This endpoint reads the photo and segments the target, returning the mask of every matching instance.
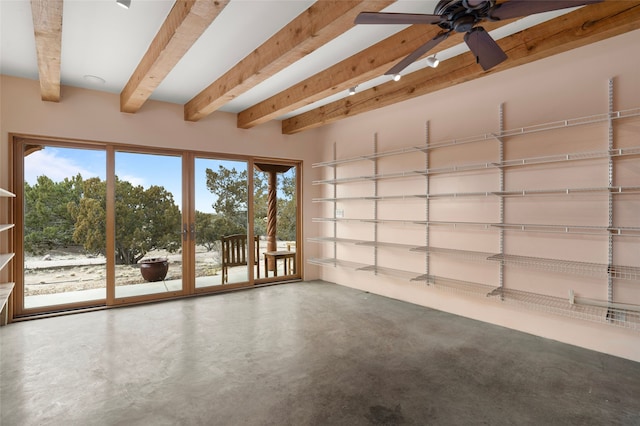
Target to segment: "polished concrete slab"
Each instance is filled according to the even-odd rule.
[[[633,362],[328,283],[310,282],[279,285],[217,295],[15,323],[0,329],[0,425],[7,425],[402,425],[640,425],[640,363]]]

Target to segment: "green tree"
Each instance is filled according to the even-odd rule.
[[[216,234],[214,226],[215,215],[211,213],[207,213],[196,211],[195,214],[196,238],[196,244],[203,246],[209,251],[214,249],[219,238]]]
[[[69,212],[74,221],[74,228],[73,237],[74,241],[83,245],[83,248],[89,252],[97,254],[105,254],[106,248],[106,183],[99,178],[96,177],[84,180],[82,188],[83,189],[82,196],[77,203],[70,202],[67,206]]]
[[[267,185],[268,179],[267,173],[256,171],[254,175],[254,234],[265,236],[267,232],[267,223],[266,219],[268,214],[268,189]]]
[[[279,186],[279,192],[281,195],[278,199],[278,207],[277,230],[278,238],[287,241],[296,241],[296,225],[297,221],[295,196],[296,186],[295,176],[292,174],[283,174],[278,178]]]
[[[196,243],[203,246],[209,251],[213,250],[215,247],[219,246],[220,240],[223,236],[240,233],[246,233],[246,229],[240,226],[223,216],[215,214],[196,211],[195,219],[196,223]]]
[[[246,233],[247,191],[247,171],[238,172],[235,168],[228,169],[221,165],[216,172],[211,169],[206,169],[207,183],[207,188],[216,196],[216,200],[212,206],[219,216],[215,219],[220,227],[226,226],[229,228],[220,228],[220,235],[227,235],[235,233]],[[277,238],[284,240],[296,240],[296,182],[294,173],[278,174],[277,181],[278,205]],[[254,174],[254,234],[259,235],[266,235],[268,208],[268,174],[257,170]],[[224,222],[220,218],[225,218]]]
[[[152,186],[145,190],[142,186],[135,186],[116,177],[115,204],[116,226],[115,234],[116,264],[135,264],[151,250],[162,249],[172,252],[180,248],[181,213],[174,201],[173,195],[162,187]],[[74,237],[75,241],[82,244],[86,250],[106,254],[106,201],[106,183],[96,178],[86,182],[82,199],[76,204],[69,205],[69,210],[75,219],[75,228]]]
[[[77,203],[81,195],[83,180],[79,173],[76,177],[66,178],[60,182],[55,182],[47,176],[38,177],[36,183],[32,186],[25,182],[24,194],[25,202],[24,226],[25,230],[24,243],[26,252],[41,254],[47,250],[62,247],[67,247],[73,244],[74,221],[67,209],[67,203]]]
[[[233,225],[233,228],[241,228],[242,232],[246,232],[247,216],[247,170],[238,171],[234,168],[228,169],[220,165],[217,172],[209,168],[206,169],[206,184],[209,191],[215,195],[216,199],[212,206],[217,214],[226,218],[228,222]]]

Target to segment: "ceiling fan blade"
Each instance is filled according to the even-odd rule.
[[[485,71],[497,65],[507,59],[507,55],[489,34],[481,27],[476,27],[465,34],[464,39],[469,48],[476,58],[477,63],[479,63]]]
[[[399,62],[384,74],[387,75],[393,75],[398,74],[404,69],[437,45],[448,37],[450,32],[441,32],[435,37],[431,40],[421,46],[413,52]]]
[[[362,12],[355,18],[355,24],[435,24],[440,23],[442,19],[440,15],[421,14],[403,13],[389,13],[367,12]]]
[[[525,16],[545,12],[597,3],[604,1],[602,0],[516,0],[512,0],[498,5],[490,12],[490,17],[501,20]]]

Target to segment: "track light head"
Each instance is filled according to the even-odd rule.
[[[400,80],[402,76],[398,73],[399,74],[394,74],[392,78],[394,82],[395,80],[396,82]]]
[[[126,9],[130,9],[129,8],[131,4],[131,0],[116,0],[116,3],[120,6]]]
[[[351,97],[351,95],[355,95],[356,93],[356,87],[358,86],[354,86],[350,88],[349,89],[348,93]]]
[[[435,68],[439,65],[439,61],[435,56],[428,57],[426,61],[427,66],[432,67],[430,68]]]

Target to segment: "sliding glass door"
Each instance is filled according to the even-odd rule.
[[[22,226],[18,228],[22,249],[17,251],[16,260],[22,260],[23,270],[21,285],[23,309],[32,309],[60,305],[87,305],[103,303],[106,297],[106,228],[105,224],[106,202],[106,153],[104,149],[93,149],[82,147],[49,146],[27,143],[19,145],[19,152],[22,158],[22,188],[15,188],[23,202],[19,207]]]
[[[16,315],[61,311],[87,307],[135,303],[300,278],[299,235],[299,164],[237,158],[220,158],[175,150],[155,150],[96,143],[56,142],[15,137],[15,191],[22,203],[16,203],[16,271]]]
[[[254,231],[263,239],[262,264],[263,276],[272,280],[290,279],[297,276],[299,257],[297,253],[298,227],[298,179],[297,168],[294,163],[289,164],[278,162],[260,162],[254,164]]]
[[[115,211],[115,298],[119,300],[148,295],[182,294],[183,289],[183,257],[182,243],[183,239],[182,176],[182,156],[176,155],[139,153],[135,152],[115,151],[115,175],[114,179],[115,195],[114,207]]]
[[[226,287],[249,281],[249,265],[257,266],[256,254],[251,258],[251,253],[255,253],[258,248],[254,239],[252,244],[248,228],[248,174],[246,161],[223,160],[210,158],[196,157],[194,161],[195,237],[195,285],[196,289]],[[259,277],[259,269],[254,269],[254,276]]]

